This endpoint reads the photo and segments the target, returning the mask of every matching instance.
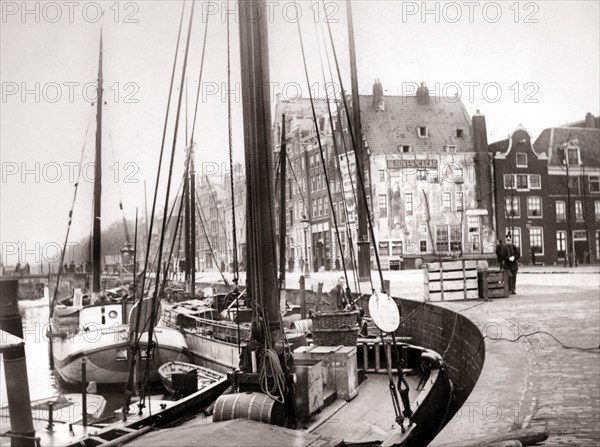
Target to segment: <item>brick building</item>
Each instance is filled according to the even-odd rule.
[[[533,144],[530,134],[520,125],[507,139],[488,145],[493,157],[497,229],[498,239],[511,232],[514,243],[520,247],[522,262],[527,264],[536,263],[549,265],[597,262],[600,258],[600,127],[597,119],[589,113],[584,121],[546,129],[540,135]]]
[[[571,255],[571,263],[581,263],[598,262],[600,258],[600,121],[589,112],[585,120],[567,125],[545,129],[536,140],[534,144],[536,151],[546,153],[548,161],[548,187],[545,191],[550,210],[549,219],[545,219],[546,237],[551,240],[547,247],[547,262],[552,263],[565,263],[565,256]]]

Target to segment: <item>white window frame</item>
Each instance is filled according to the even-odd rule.
[[[516,189],[516,177],[512,174],[504,174],[503,176],[504,188],[509,190],[512,189]],[[509,185],[512,184],[512,186]]]
[[[529,174],[528,177],[528,185],[530,190],[540,190],[542,189],[541,184],[541,175],[539,174]],[[538,179],[538,185],[540,186],[533,186],[533,182],[530,180],[534,177]]]
[[[515,159],[517,169],[518,168],[527,168],[528,166],[527,153],[525,153],[519,152],[515,154]],[[524,157],[524,163],[520,162],[519,158],[520,158],[521,155],[521,158]]]
[[[426,126],[417,126],[416,132],[417,130],[417,136],[420,138],[428,138],[428,130]]]
[[[564,260],[568,251],[567,242],[567,232],[563,230],[557,230],[556,233],[556,245],[557,259],[560,260]],[[565,255],[563,256],[560,255],[560,251],[559,242],[564,242],[564,250]],[[561,239],[559,236],[559,234],[565,236]]]
[[[515,174],[515,188],[520,191],[525,191],[529,190],[529,178],[528,174]],[[519,187],[519,177],[525,177],[526,179],[526,183],[525,187]]]
[[[442,203],[443,209],[443,213],[447,213],[452,212],[452,196],[451,192],[443,192]],[[449,204],[448,207],[446,207],[446,202],[450,203]]]
[[[530,239],[529,241],[530,249],[532,249],[531,236],[531,232],[534,230],[538,230],[540,231],[541,241],[541,250],[535,253],[536,257],[538,255],[543,256],[544,254],[544,236],[543,227],[536,226],[538,227],[531,227],[529,231],[529,235]]]
[[[387,194],[379,194],[378,197],[378,207],[379,217],[382,218],[387,218],[388,216],[388,207]],[[382,208],[385,212],[385,214],[382,213]]]
[[[556,221],[559,222],[566,221],[566,202],[562,200],[559,200],[555,201],[555,213]],[[562,204],[563,216],[562,218],[559,217],[558,208],[558,203]]]
[[[591,194],[600,194],[600,175],[588,175],[588,189]],[[596,184],[598,189],[593,191],[592,188],[592,184]]]
[[[583,201],[581,200],[575,200],[574,204],[575,214],[575,220],[578,222],[583,222],[585,219],[583,207]]]
[[[527,217],[530,218],[536,219],[541,218],[543,218],[543,202],[542,197],[538,196],[528,196],[527,199]],[[530,200],[532,200],[533,199],[538,199],[539,201],[539,210],[540,214],[538,215],[534,215],[530,214],[530,209],[531,211],[530,204]]]
[[[595,220],[596,222],[600,222],[600,200],[595,200],[594,203],[594,212]]]
[[[464,193],[459,191],[455,193],[455,202],[456,212],[463,212],[464,210]]]
[[[521,216],[520,201],[520,197],[518,196],[507,196],[509,197],[505,197],[505,206],[504,204],[505,215],[507,219],[514,218],[520,218]],[[506,205],[510,205],[510,210],[512,210],[516,209],[516,214],[510,214],[509,211],[509,207]],[[515,204],[516,202],[516,206],[515,208]]]

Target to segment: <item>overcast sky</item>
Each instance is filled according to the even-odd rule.
[[[63,242],[83,145],[85,149],[84,168],[73,220],[72,241],[90,233],[91,212],[92,166],[95,127],[94,88],[98,67],[98,50],[101,25],[104,38],[104,161],[103,226],[122,218],[118,205],[122,198],[126,218],[133,218],[137,206],[143,215],[145,179],[150,203],[152,199],[173,58],[182,3],[175,1],[97,2],[3,2],[0,40],[2,93],[1,112],[1,237],[4,262],[16,263],[15,248],[18,244],[30,263],[55,256],[57,246]],[[432,93],[452,96],[458,92],[471,116],[478,108],[487,118],[489,142],[503,139],[521,123],[535,138],[544,128],[584,119],[586,112],[599,113],[599,1],[504,2],[447,2],[353,1],[353,7],[360,93],[370,95],[374,78],[380,78],[386,95],[414,94],[415,85],[424,80]],[[224,172],[227,155],[227,113],[225,90],[227,59],[225,2],[197,3],[187,72],[191,128],[204,30],[208,23],[208,42],[196,131],[197,149],[196,164],[210,171]],[[307,94],[296,21],[300,17],[312,84],[318,84],[315,93],[324,96],[316,34],[326,22],[319,2],[269,1],[271,89],[289,99]],[[238,25],[234,14],[231,29],[232,78],[235,94],[233,98],[234,153],[237,161],[242,159],[241,89],[239,85]],[[345,2],[326,2],[345,85],[349,89],[349,73]],[[182,114],[173,188],[178,189],[183,165],[185,118]],[[174,115],[181,76],[179,63],[172,111]],[[166,146],[171,149],[173,118]],[[191,3],[186,4],[185,31]]]

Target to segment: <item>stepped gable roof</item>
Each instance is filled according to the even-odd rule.
[[[460,98],[454,97],[438,97],[430,96],[428,104],[420,104],[416,96],[384,96],[385,110],[379,110],[373,107],[373,95],[360,95],[362,130],[372,153],[399,153],[401,145],[409,145],[412,153],[443,152],[446,145],[456,145],[459,152],[474,152],[474,144],[471,120]],[[428,138],[423,138],[418,136],[418,127],[427,127]],[[462,137],[457,137],[457,129],[462,129]]]

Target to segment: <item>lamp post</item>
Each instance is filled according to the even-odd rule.
[[[310,226],[310,221],[308,217],[304,215],[301,220],[304,224],[304,276],[309,279],[310,275],[308,249],[308,230]]]

